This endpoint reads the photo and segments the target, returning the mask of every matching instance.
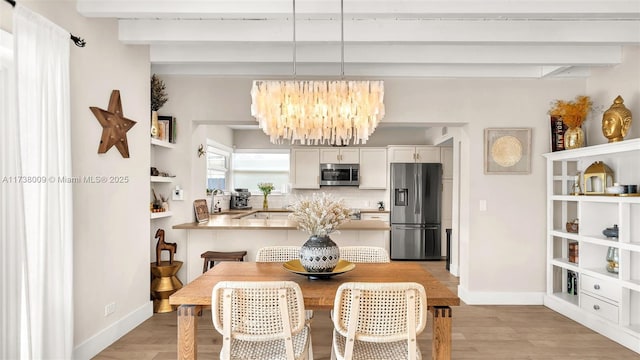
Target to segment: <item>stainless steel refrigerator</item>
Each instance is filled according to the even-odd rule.
[[[391,190],[390,208],[391,216],[391,258],[395,260],[441,260],[441,209],[442,187],[442,165],[438,163],[391,163]]]

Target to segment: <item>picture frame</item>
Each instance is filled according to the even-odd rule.
[[[532,128],[486,128],[484,131],[484,173],[490,175],[511,174],[509,175],[528,174],[531,172],[531,140]]]
[[[198,199],[193,201],[193,203],[196,220],[199,223],[205,223],[209,221],[209,217],[210,215],[206,200],[204,199]]]

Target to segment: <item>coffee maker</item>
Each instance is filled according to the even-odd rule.
[[[230,202],[230,209],[251,209],[251,206],[248,206],[248,200],[250,196],[251,198],[251,193],[246,189],[240,188],[236,188],[234,192],[232,192]]]

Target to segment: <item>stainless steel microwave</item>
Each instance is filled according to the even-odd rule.
[[[320,164],[320,186],[359,186],[359,164]]]

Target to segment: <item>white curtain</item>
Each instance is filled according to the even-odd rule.
[[[13,211],[14,222],[6,224],[11,230],[3,230],[11,239],[14,254],[18,256],[22,277],[20,333],[21,359],[71,359],[73,347],[73,311],[72,266],[73,253],[72,230],[72,201],[71,184],[62,181],[71,175],[70,129],[69,51],[70,41],[68,32],[41,16],[18,4],[13,11],[14,59],[16,82],[17,116],[6,118],[8,122],[15,121],[11,128],[17,128],[13,139],[7,139],[20,150],[19,160],[7,175],[15,175],[15,183],[10,185],[9,190],[18,189],[8,200],[12,202],[5,211]],[[14,156],[13,151],[5,152],[3,147],[2,163],[8,155]],[[21,185],[23,189],[21,200],[17,194]],[[7,255],[3,254],[3,260],[7,260]]]
[[[18,123],[16,115],[13,49],[13,39],[10,34],[0,30],[0,116],[2,127],[0,134],[0,235],[1,239],[0,248],[0,290],[0,359],[18,359],[20,352],[20,342],[15,340],[20,332],[22,261],[25,241],[22,184],[16,181],[14,177],[20,173],[20,151]]]

